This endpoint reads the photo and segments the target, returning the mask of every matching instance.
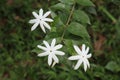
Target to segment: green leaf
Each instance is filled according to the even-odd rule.
[[[60,9],[64,9],[65,8],[65,4],[59,3],[58,4],[51,6],[51,8],[56,10],[57,8],[57,10]]]
[[[65,26],[61,19],[57,16],[54,18],[54,21],[52,25],[52,29],[53,28],[57,30],[55,30],[53,31],[57,33],[55,34],[62,35],[64,30],[64,26]],[[50,32],[51,34],[52,30],[51,28],[51,32]],[[48,35],[49,35],[49,34],[48,33]]]
[[[66,5],[62,3],[58,3],[58,4],[51,6],[51,8],[53,11],[56,10],[62,10],[69,11],[70,9],[70,5]]]
[[[116,37],[117,39],[116,40],[120,41],[120,35],[119,37],[120,33],[120,19],[119,17],[117,24],[116,22],[116,27],[115,25],[117,36]]]
[[[61,19],[59,18],[61,17],[56,16],[55,18],[54,16],[54,21],[51,26],[55,27],[59,27],[64,26],[64,25]]]
[[[68,5],[72,5],[74,2],[74,0],[59,0],[60,2]]]
[[[59,15],[60,18],[63,23],[66,24],[67,20],[69,16],[69,13],[65,12],[60,12]]]
[[[80,24],[76,22],[72,22],[68,27],[68,31],[72,34],[79,36],[83,38],[89,39],[90,38],[88,33],[85,27],[84,27]]]
[[[75,10],[77,11],[74,11],[73,15],[73,19],[77,21],[79,21],[83,23],[87,23],[90,24],[90,20],[88,16],[84,11],[80,10]]]
[[[85,10],[90,13],[94,15],[97,15],[97,11],[96,11],[95,7],[87,7]]]
[[[47,35],[45,37],[46,40],[59,37],[59,33],[58,35],[56,32],[52,32]]]
[[[93,1],[87,0],[75,0],[77,3],[83,6],[96,6],[91,2]]]
[[[108,62],[108,64],[104,67],[107,69],[113,72],[116,72],[120,71],[120,66],[116,63],[117,62],[112,61]]]
[[[64,41],[66,48],[66,49],[69,53],[73,55],[74,53],[75,55],[75,52],[73,48],[73,44],[72,40],[68,39],[65,39]]]
[[[56,17],[55,16],[58,15],[60,19],[63,23],[66,23],[67,20],[70,12],[71,6],[70,5],[66,5],[62,3],[58,3],[58,4],[52,6],[51,9],[53,11],[58,13],[56,15],[54,12],[54,15],[52,13],[52,17]]]
[[[80,45],[84,44],[83,43],[90,47],[92,50],[92,45],[90,44],[90,40],[82,39],[78,40],[73,40],[73,44]]]

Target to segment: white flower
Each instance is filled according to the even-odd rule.
[[[81,51],[79,47],[75,45],[73,46],[75,50],[78,54],[79,55],[72,56],[67,59],[72,60],[78,60],[78,61],[74,68],[76,70],[79,68],[82,63],[83,63],[85,72],[86,71],[88,66],[90,69],[90,65],[88,59],[89,58],[93,55],[89,54],[88,55],[89,49],[89,47],[85,48],[85,44],[82,45],[82,49]]]
[[[48,11],[43,15],[43,9],[40,9],[39,12],[39,16],[36,12],[32,12],[33,16],[37,19],[31,19],[29,22],[29,23],[34,24],[31,29],[31,31],[35,30],[38,25],[40,24],[40,26],[44,33],[46,33],[45,28],[45,27],[50,30],[51,28],[48,23],[45,22],[52,22],[53,20],[49,18],[45,18],[52,12]]]
[[[62,46],[61,44],[55,45],[56,41],[56,39],[53,39],[51,43],[51,45],[48,45],[50,44],[46,41],[43,41],[43,42],[45,46],[46,47],[38,45],[37,47],[43,50],[44,50],[44,52],[37,55],[40,56],[48,56],[48,65],[50,66],[52,64],[52,60],[54,60],[53,66],[56,64],[54,63],[59,63],[59,60],[56,55],[61,55],[61,56],[65,55],[65,53],[61,51],[57,50],[63,47]]]

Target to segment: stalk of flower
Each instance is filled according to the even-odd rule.
[[[62,56],[66,54],[62,51],[58,50],[58,49],[62,48],[62,44],[55,45],[56,43],[56,39],[53,39],[51,43],[51,45],[48,45],[50,44],[46,41],[43,41],[43,42],[45,46],[45,47],[40,45],[36,46],[44,51],[44,52],[38,54],[38,56],[42,57],[43,56],[48,56],[48,65],[51,66],[52,64],[52,68],[56,63],[59,63],[59,60],[56,55],[58,55]],[[53,65],[52,63],[53,61]]]
[[[34,24],[31,28],[31,32],[32,31],[36,29],[39,24],[41,28],[44,33],[46,33],[45,27],[46,28],[50,30],[51,28],[49,24],[46,22],[53,22],[53,20],[49,18],[45,18],[49,15],[50,15],[50,13],[52,12],[48,11],[44,14],[43,13],[43,9],[40,9],[39,12],[39,14],[35,13],[37,12],[32,12],[33,16],[37,19],[31,19],[29,22],[29,23]]]
[[[78,60],[78,61],[74,68],[76,70],[79,68],[82,63],[83,63],[84,67],[84,71],[86,71],[88,66],[89,69],[90,67],[90,65],[88,59],[89,58],[93,55],[89,54],[88,55],[89,49],[89,47],[85,48],[85,44],[83,44],[82,47],[81,51],[80,48],[78,46],[74,45],[73,46],[78,55],[72,56],[67,59],[72,60]]]
[[[56,63],[55,61],[54,61],[51,67],[54,67]]]

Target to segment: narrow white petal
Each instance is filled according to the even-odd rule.
[[[47,12],[43,15],[44,18],[48,16],[51,12],[49,11]]]
[[[38,22],[36,23],[31,27],[31,31],[35,30],[39,23]]]
[[[37,45],[37,47],[45,51],[47,50],[47,48],[39,45]]]
[[[79,47],[75,45],[73,45],[74,48],[77,53],[80,54],[82,53]]]
[[[43,24],[46,28],[50,30],[51,28],[48,23],[47,23],[43,21]]]
[[[85,51],[86,56],[89,51],[89,47],[88,46],[86,50]]]
[[[59,44],[55,46],[54,49],[55,50],[62,48],[62,46],[63,45]]]
[[[48,65],[50,66],[52,63],[52,55],[48,55]]]
[[[80,66],[82,64],[82,60],[79,60],[75,66],[74,69],[77,70]]]
[[[88,60],[86,58],[85,61],[88,67],[90,68],[90,65]]]
[[[32,19],[28,22],[30,23],[33,24],[31,23],[36,23],[37,21],[37,19]]]
[[[65,53],[61,51],[55,51],[55,54],[58,55],[65,55]]]
[[[76,60],[80,59],[80,56],[76,55],[77,56],[72,56],[67,59],[71,60]]]
[[[91,54],[86,55],[87,58],[89,58],[93,55]]]
[[[54,62],[59,63],[59,61],[55,54],[53,54],[52,57],[54,61]]]
[[[50,53],[45,52],[43,53],[38,54],[38,56],[46,56]]]
[[[44,20],[42,21],[53,22],[53,19],[47,18],[45,18],[41,20]]]
[[[85,51],[85,44],[82,44],[82,52],[84,55]]]
[[[33,14],[35,18],[39,18],[39,16],[36,12],[32,12],[32,14]]]
[[[51,47],[53,48],[55,46],[56,40],[57,39],[53,39],[51,43]]]
[[[83,63],[84,67],[84,71],[88,70],[87,69],[87,65],[85,60]]]
[[[42,17],[43,15],[43,11],[42,7],[39,11],[39,16]]]
[[[43,41],[43,42],[48,49],[50,48],[50,47],[47,41]]]
[[[44,27],[42,22],[40,22],[40,26],[43,32],[46,33],[45,28],[46,27]]]

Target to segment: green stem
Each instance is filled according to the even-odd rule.
[[[117,21],[114,16],[111,15],[107,10],[108,9],[106,9],[102,6],[98,8],[105,13],[113,22],[114,23],[118,22]]]
[[[61,41],[63,41],[63,36],[64,38],[65,33],[70,21],[74,10],[75,5],[75,3],[72,7],[70,14],[66,23],[65,26],[63,33],[61,37]]]

